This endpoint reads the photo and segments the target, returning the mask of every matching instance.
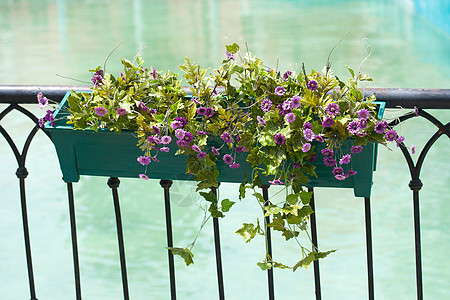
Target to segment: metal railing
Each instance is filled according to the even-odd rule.
[[[41,129],[38,125],[38,118],[26,108],[26,104],[36,104],[36,94],[41,91],[47,97],[59,102],[68,90],[87,90],[87,86],[0,86],[0,104],[6,104],[6,108],[0,112],[0,132],[14,154],[18,166],[16,174],[19,180],[22,220],[28,276],[29,291],[31,300],[37,300],[34,277],[27,210],[26,191],[26,180],[28,173],[25,163],[30,145],[35,135]],[[410,112],[391,122],[389,126],[396,126],[401,122],[416,116],[420,116],[435,125],[437,129],[425,145],[415,163],[406,147],[402,144],[400,148],[405,158],[410,171],[411,178],[409,185],[413,195],[415,246],[416,280],[417,299],[423,299],[422,265],[419,201],[419,193],[422,187],[420,175],[425,158],[429,150],[440,137],[445,135],[450,138],[450,123],[444,124],[423,109],[450,109],[450,89],[431,90],[427,89],[364,89],[365,95],[375,93],[378,100],[386,102],[386,108],[417,108],[416,113]],[[115,212],[122,280],[123,298],[129,299],[129,293],[125,252],[118,189],[120,181],[117,177],[110,177],[107,184],[111,188]],[[14,110],[19,111],[35,123],[26,140],[23,147],[20,151],[13,139],[1,124],[3,118]],[[81,280],[80,276],[73,187],[72,182],[67,182],[67,188],[71,234],[76,300],[82,299]],[[375,299],[372,242],[371,199],[367,196],[364,200],[365,212],[365,224],[368,298]],[[217,279],[219,299],[225,299],[225,287],[223,277],[220,238],[219,219],[213,218],[213,224],[216,260]],[[170,196],[171,180],[161,180],[160,184],[164,192],[167,241],[168,248],[173,246]],[[176,299],[176,286],[174,260],[172,254],[168,249],[168,257],[171,299]],[[315,299],[321,299],[321,287],[319,261],[314,261]],[[268,284],[268,298],[272,300],[275,296],[274,277],[273,270],[269,269],[267,274]],[[313,243],[318,246],[316,219],[316,214],[311,214],[311,234]],[[268,185],[262,186],[264,200],[268,201]],[[271,236],[268,228],[267,248],[271,256]],[[314,194],[310,204],[314,211]],[[50,133],[44,132],[51,140]],[[212,192],[217,193],[214,187]],[[314,191],[312,187],[308,190]]]

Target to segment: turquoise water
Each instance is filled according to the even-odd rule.
[[[147,64],[162,69],[176,70],[185,55],[205,66],[214,67],[223,57],[224,45],[230,42],[248,43],[250,50],[274,67],[278,62],[280,70],[295,69],[304,61],[307,68],[321,69],[331,49],[350,27],[350,32],[332,55],[334,73],[345,78],[345,64],[357,68],[365,56],[363,39],[367,38],[374,51],[362,68],[376,80],[369,87],[450,88],[450,37],[447,29],[429,19],[429,12],[438,7],[439,15],[449,11],[445,1],[429,1],[428,11],[423,1],[147,1],[0,1],[0,84],[80,84],[66,77],[89,81],[88,69],[103,63],[108,54],[120,44],[107,63],[107,71],[120,73],[120,57],[132,58],[140,49]],[[39,299],[73,299],[74,292],[66,188],[62,181],[54,148],[40,132],[32,143],[28,157],[27,195],[37,294]],[[372,195],[375,289],[376,299],[415,299],[415,286],[411,193],[408,187],[409,173],[400,151],[380,148]],[[138,180],[122,179],[120,190],[131,299],[167,299],[169,295],[163,197],[158,181],[143,182]],[[363,199],[353,197],[351,190],[316,189],[319,248],[339,250],[321,263],[323,299],[367,299]],[[121,299],[121,282],[112,202],[105,178],[85,177],[74,185],[77,215],[83,297],[87,299]],[[448,200],[450,176],[448,139],[442,137],[430,151],[422,171],[421,211],[424,290],[426,299],[444,299],[450,296],[447,286],[450,277]],[[3,299],[28,299],[28,290],[17,178],[13,175],[17,167],[10,149],[3,140],[0,144],[0,237],[0,292]],[[256,201],[249,198],[234,207],[221,223],[225,283],[227,299],[266,299],[266,273],[259,270],[255,263],[264,257],[263,240],[247,245],[234,233],[241,223],[257,218]],[[177,260],[177,288],[179,299],[215,299],[217,294],[211,226],[209,222],[195,246],[196,264],[190,267]],[[185,246],[191,242],[203,217],[193,183],[179,181],[174,187],[173,205],[174,239],[176,245]],[[312,268],[295,272],[275,270],[276,299],[314,299]],[[432,125],[422,120],[411,120],[402,124],[401,133],[420,150],[435,130]],[[32,124],[15,112],[1,123],[20,146]],[[273,255],[290,264],[296,263],[296,245],[281,248],[282,240],[276,236]],[[237,199],[237,185],[223,184],[220,193],[224,198]],[[431,111],[441,122],[449,122],[449,111]],[[404,111],[399,109],[388,112],[388,118],[399,117]],[[40,114],[39,108],[31,107],[36,114]],[[270,193],[275,195],[276,188],[272,187]],[[252,218],[247,211],[256,211]]]

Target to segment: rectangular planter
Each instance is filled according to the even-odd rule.
[[[89,130],[73,130],[72,124],[67,124],[64,116],[69,114],[60,108],[67,106],[68,92],[54,113],[55,126],[46,125],[45,129],[50,132],[56,149],[64,182],[78,182],[81,175],[124,177],[137,178],[139,173],[144,173],[146,167],[137,162],[137,157],[142,156],[142,151],[136,145],[138,141],[133,132],[123,131],[119,134],[106,129],[96,132]],[[367,144],[361,153],[352,155],[352,163],[346,168],[351,168],[358,173],[342,181],[336,180],[331,172],[332,168],[324,165],[320,151],[327,145],[323,144],[316,144],[316,152],[318,157],[314,163],[318,177],[310,179],[309,186],[314,187],[324,187],[353,188],[356,197],[370,197],[373,173],[375,169],[378,144]],[[151,178],[160,179],[183,180],[194,180],[194,176],[186,173],[186,163],[187,157],[183,155],[173,155],[177,146],[173,144],[169,153],[160,152],[158,156],[159,162],[152,162],[148,165],[146,174]],[[244,181],[243,171],[245,170],[248,178],[252,178],[251,172],[252,168],[246,161],[247,153],[238,153],[235,161],[242,166],[238,169],[232,169],[220,159],[218,160],[219,182],[231,182],[240,183]],[[354,140],[347,140],[341,145],[345,149],[349,149],[354,144]],[[384,102],[379,102],[379,115],[382,116],[384,111]],[[261,181],[266,182],[270,179],[263,177]]]

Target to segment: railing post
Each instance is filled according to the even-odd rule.
[[[311,236],[313,247],[319,248],[318,247],[317,229],[316,218],[315,203],[314,194],[314,190],[312,187],[308,187],[308,191],[313,193],[312,194],[310,204],[311,208],[314,212],[312,213],[310,217],[311,225]],[[316,300],[320,300],[321,298],[321,290],[320,277],[319,262],[320,261],[316,260],[313,262],[314,274],[315,288]]]
[[[216,259],[217,277],[218,281],[219,297],[220,300],[225,300],[224,285],[223,277],[222,262],[221,255],[220,236],[219,221],[217,217],[213,217],[213,227],[214,233],[215,249]],[[211,187],[211,191],[217,196],[217,188],[215,187]]]
[[[32,300],[37,300],[36,296],[34,279],[32,261],[31,249],[31,245],[29,233],[28,219],[27,212],[26,200],[25,185],[25,179],[28,175],[28,170],[24,167],[19,167],[16,172],[16,175],[19,179],[20,193],[21,201],[22,219],[24,236],[27,264],[29,282],[30,298]]]
[[[107,184],[112,190],[113,199],[115,211],[117,232],[118,240],[119,252],[121,268],[123,293],[124,300],[129,300],[129,296],[127,276],[126,263],[124,244],[122,225],[120,208],[118,192],[117,190],[121,181],[116,177],[109,177]]]
[[[81,282],[80,278],[79,265],[78,248],[77,241],[76,224],[75,209],[73,191],[73,186],[71,182],[67,182],[68,199],[69,207],[70,225],[71,229],[72,251],[73,255],[74,275],[75,282],[76,300],[82,300],[81,293]]]
[[[169,190],[172,185],[173,181],[171,180],[161,180],[160,185],[164,188],[165,210],[166,228],[167,240],[167,244],[168,248],[173,247],[172,226],[171,220],[170,197],[170,192]],[[171,298],[172,300],[176,300],[176,284],[175,275],[174,258],[172,253],[170,249],[168,251],[169,273],[170,278]]]
[[[267,270],[268,280],[268,286],[269,300],[273,300],[275,299],[274,294],[274,284],[273,267]],[[272,247],[271,232],[270,227],[265,226],[266,234],[266,238],[267,236],[266,242],[267,252],[271,259],[273,258],[272,255]],[[261,187],[263,192],[264,205],[268,207],[269,202],[268,191],[270,185],[264,183]],[[266,224],[270,224],[270,216],[267,216],[265,219]]]
[[[365,218],[366,240],[367,265],[368,279],[368,290],[369,300],[374,300],[374,284],[373,261],[372,239],[371,220],[371,214],[370,201],[370,197],[365,197]]]
[[[420,224],[420,220],[419,197],[419,191],[423,185],[419,178],[415,178],[410,181],[409,186],[413,192],[413,206],[414,222],[415,244],[416,275],[417,295],[417,300],[423,300],[423,290],[422,273],[421,250],[421,243]]]

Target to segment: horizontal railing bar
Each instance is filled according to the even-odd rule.
[[[409,108],[416,106],[423,109],[450,109],[450,89],[413,89],[391,88],[368,88],[363,90],[365,97],[374,93],[379,101],[386,101],[386,108],[394,108],[398,107]],[[67,91],[74,90],[80,91],[85,90],[89,90],[90,86],[70,85],[33,85],[29,86],[23,85],[0,85],[0,103],[8,103],[33,104],[37,103],[36,94],[41,91],[46,97],[57,102],[61,101]],[[185,91],[189,94],[189,88],[185,87]]]

